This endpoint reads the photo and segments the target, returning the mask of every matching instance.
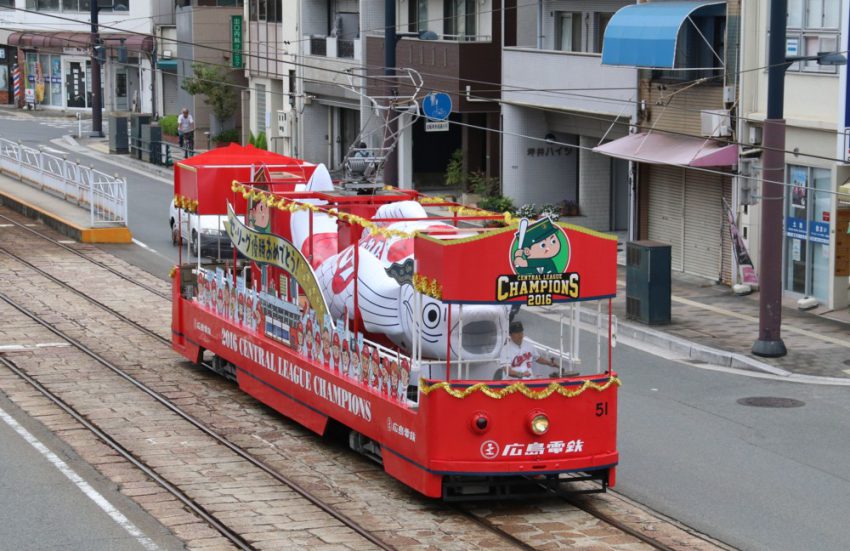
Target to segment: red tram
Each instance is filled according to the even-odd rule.
[[[519,220],[394,188],[363,195],[334,186],[325,167],[283,157],[254,167],[248,150],[234,150],[226,163],[216,162],[215,152],[195,157],[188,177],[176,177],[175,201],[185,215],[227,215],[226,234],[233,246],[233,258],[211,263],[198,258],[176,267],[173,273],[172,347],[194,363],[204,362],[237,382],[243,391],[321,435],[332,421],[349,428],[351,447],[381,462],[386,472],[427,496],[454,499],[506,498],[548,491],[602,491],[615,483],[618,378],[611,367],[612,324],[611,301],[616,291],[616,238],[552,220]],[[559,348],[540,346],[522,362],[543,353],[555,367],[534,364],[518,376],[506,358],[509,310],[517,302],[530,307],[568,303],[548,310],[552,335],[560,335]],[[597,330],[595,362],[580,357],[581,327]],[[573,484],[584,480],[598,481],[590,488]]]

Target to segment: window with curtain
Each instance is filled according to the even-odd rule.
[[[444,35],[452,37],[471,37],[476,35],[477,18],[476,5],[475,0],[444,0]]]

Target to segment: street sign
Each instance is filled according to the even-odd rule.
[[[231,58],[232,67],[239,69],[243,68],[243,54],[242,50],[243,32],[243,19],[241,15],[233,15],[231,18],[231,30],[232,60]]]
[[[425,132],[449,131],[449,121],[425,121]]]
[[[449,116],[452,109],[452,103],[451,98],[448,94],[440,92],[432,92],[423,99],[422,108],[426,118],[432,121],[445,121]]]

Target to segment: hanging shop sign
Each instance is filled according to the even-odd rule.
[[[231,18],[231,33],[232,55],[231,59],[232,67],[238,69],[243,67],[243,53],[242,49],[243,37],[243,19],[241,15],[233,15]]]

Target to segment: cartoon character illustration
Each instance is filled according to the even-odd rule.
[[[388,357],[382,357],[381,360],[379,372],[378,383],[378,387],[380,391],[386,394],[391,394],[390,389],[390,369],[389,365],[390,363]]]
[[[248,214],[248,224],[258,231],[269,233],[271,219],[268,205],[262,201],[252,202],[253,203]]]
[[[562,231],[546,217],[541,220],[529,226],[527,219],[521,219],[516,241],[516,250],[513,254],[513,265],[518,275],[537,275],[562,273],[564,269],[559,269],[554,259],[561,253],[562,246],[561,239]]]
[[[346,338],[342,342],[340,355],[341,365],[340,372],[345,375],[349,375],[349,370],[351,367],[351,356],[349,352],[349,342]]]
[[[322,334],[321,338],[322,342],[322,353],[321,358],[323,362],[326,366],[331,364],[331,340],[329,327],[326,324],[322,329]]]
[[[360,378],[360,382],[365,385],[368,384],[369,379],[371,351],[369,345],[363,345],[361,349],[361,357]]]
[[[372,348],[371,359],[369,366],[368,379],[368,385],[374,388],[378,388],[379,366],[380,360],[380,356],[379,352],[377,348]]]
[[[357,345],[356,341],[352,341],[350,349],[350,357],[349,376],[355,379],[359,379],[360,375],[360,356]]]
[[[306,344],[305,342],[304,356],[309,359],[313,359],[314,337],[312,325],[312,320],[308,318],[306,323],[305,336]]]
[[[401,394],[398,394],[399,384],[399,365],[398,361],[394,359],[390,362],[389,367],[389,388],[388,388],[390,396],[394,398],[398,396],[399,398]]]
[[[399,370],[399,377],[397,395],[400,400],[405,400],[407,397],[407,392],[410,376],[410,363],[407,358],[403,358]]]
[[[331,369],[341,370],[340,346],[340,342],[338,333],[334,333],[332,341],[331,365]]]
[[[338,251],[337,222],[327,214],[298,211],[291,215],[291,241],[311,262],[333,318],[338,318],[346,314],[351,318],[359,316],[366,332],[385,334],[394,344],[410,352],[418,326],[422,330],[421,351],[425,358],[446,359],[448,336],[452,333],[450,356],[457,357],[461,346],[463,358],[471,360],[490,359],[498,354],[507,337],[508,306],[465,305],[463,309],[464,327],[474,327],[478,338],[459,339],[459,307],[454,304],[449,317],[449,305],[428,296],[417,297],[412,283],[413,269],[413,239],[408,237],[388,236],[366,229],[357,243]],[[417,201],[401,201],[381,206],[371,219],[381,228],[410,232],[427,229],[439,229],[458,236],[465,236],[464,231],[439,221],[429,221],[426,210]],[[319,164],[307,185],[297,187],[296,191],[332,191],[333,185],[327,169]],[[382,223],[380,219],[393,219],[410,218],[415,220]],[[358,246],[358,268],[354,269],[354,246]],[[358,312],[354,308],[355,286],[358,293]],[[305,201],[318,205],[325,204],[322,200],[311,199]],[[447,324],[451,316],[452,325]]]
[[[313,355],[312,359],[317,362],[324,362],[324,353],[322,345],[323,344],[322,339],[321,332],[317,329],[314,334],[314,342]]]

